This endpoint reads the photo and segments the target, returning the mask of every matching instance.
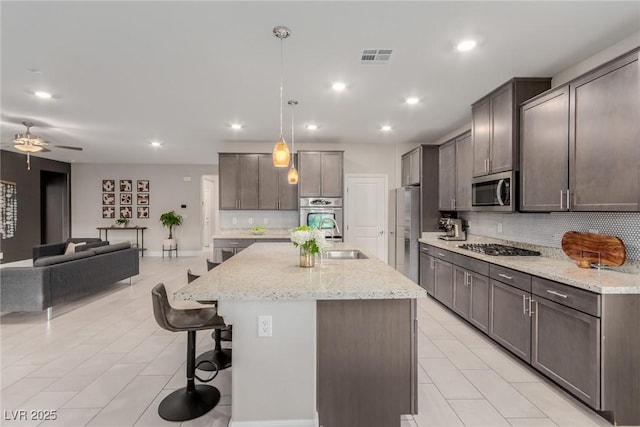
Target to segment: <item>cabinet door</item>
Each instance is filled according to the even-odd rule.
[[[411,168],[410,163],[410,156],[407,154],[401,158],[401,186],[405,186],[409,185]]]
[[[520,211],[559,211],[568,209],[566,193],[568,189],[569,165],[569,123],[568,119],[569,109],[569,86],[563,86],[523,106],[521,110],[521,175],[521,192]]]
[[[464,318],[469,320],[471,296],[471,289],[469,285],[468,275],[467,271],[457,266],[454,266],[453,273],[454,277],[453,284],[453,302],[452,307],[454,311]]]
[[[327,153],[321,153],[321,195],[324,197],[342,197],[343,193],[343,153],[339,152],[331,152]]]
[[[534,297],[536,301],[533,307],[533,350],[531,358],[532,365],[568,390],[577,397],[595,409],[600,409],[600,319],[542,298]]]
[[[507,285],[495,280],[490,280],[490,320],[489,335],[514,354],[530,363],[531,349],[531,321],[528,311],[528,306],[530,294],[514,287]]]
[[[451,308],[453,304],[453,266],[451,263],[435,258],[435,284],[434,297],[447,306]]]
[[[490,153],[491,123],[490,104],[490,100],[488,97],[472,106],[472,135],[473,157],[473,177],[483,176],[488,174],[488,161]]]
[[[435,292],[435,259],[431,256],[425,253],[426,249],[421,249],[420,258],[420,284],[427,292],[429,294],[433,296]]]
[[[471,186],[472,178],[472,167],[473,157],[471,132],[461,136],[456,139],[455,162],[456,169],[455,208],[456,211],[470,211],[472,206]]]
[[[409,185],[419,185],[421,180],[421,156],[422,152],[420,148],[418,148],[411,153],[409,157],[410,168],[409,179]]]
[[[259,209],[259,159],[260,155],[256,154],[241,154],[239,157],[239,208],[244,210],[251,209]]]
[[[298,184],[289,184],[288,179],[288,169],[284,168],[280,168],[278,177],[279,183],[279,190],[278,209],[283,210],[298,210]]]
[[[299,192],[300,197],[317,197],[321,196],[321,169],[322,162],[321,153],[317,152],[298,152],[299,174]]]
[[[237,154],[219,154],[219,205],[221,210],[233,210],[238,209],[238,181],[239,159]]]
[[[570,181],[573,197],[571,209],[582,211],[638,211],[640,207],[640,105],[640,77],[637,51],[630,55],[577,81],[570,85]]]
[[[272,156],[266,155],[259,155],[259,209],[266,210],[274,210],[278,209],[278,199],[279,181],[281,172],[284,171],[286,176],[287,168],[277,168],[273,166]]]
[[[469,283],[471,290],[471,301],[470,306],[469,321],[485,333],[488,333],[489,327],[489,278],[485,276],[475,273],[469,271]]]
[[[455,193],[456,185],[456,140],[452,140],[439,147],[439,210],[454,210],[456,207]]]
[[[491,142],[489,168],[489,173],[496,173],[511,170],[513,169],[513,129],[514,123],[513,114],[514,104],[513,96],[512,83],[509,83],[491,96]]]

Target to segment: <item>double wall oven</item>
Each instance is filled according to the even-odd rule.
[[[327,239],[332,239],[338,241],[342,241],[343,223],[343,213],[342,198],[333,198],[309,197],[300,199],[299,207],[300,213],[300,225],[306,225],[317,228],[321,227],[324,232]]]

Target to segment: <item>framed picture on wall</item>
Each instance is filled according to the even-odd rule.
[[[137,191],[140,192],[148,192],[150,191],[149,188],[150,187],[149,180],[138,180],[137,183]]]
[[[149,194],[147,193],[138,193],[137,196],[137,204],[140,205],[149,205]]]
[[[137,209],[137,218],[148,219],[149,217],[149,207],[142,207],[138,206]]]
[[[132,207],[130,206],[120,206],[120,218],[132,218]]]
[[[132,180],[120,180],[120,191],[123,192],[131,192],[132,190]]]
[[[120,204],[123,205],[131,205],[132,203],[132,193],[120,193]]]
[[[105,205],[115,205],[115,193],[102,193],[102,204]]]
[[[103,206],[102,209],[102,217],[105,218],[111,219],[115,218],[115,209],[117,209],[113,206]]]
[[[108,180],[102,180],[102,191],[105,192],[111,192],[115,191],[115,180],[111,179],[106,179]]]

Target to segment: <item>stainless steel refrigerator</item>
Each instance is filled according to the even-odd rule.
[[[420,186],[410,186],[391,190],[389,200],[389,264],[418,284],[419,270],[419,246],[418,239],[421,233],[420,228]]]

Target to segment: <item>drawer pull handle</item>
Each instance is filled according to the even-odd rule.
[[[568,298],[568,295],[563,294],[553,290],[547,290],[547,292],[553,295],[555,295],[562,298]]]
[[[440,253],[438,252],[437,254],[442,257],[443,257],[447,256],[443,253]]]
[[[508,276],[508,275],[500,273],[499,275],[498,273],[498,276],[509,280],[512,280],[513,278],[512,276]]]
[[[230,245],[237,245],[240,243],[238,242],[229,242]]]

